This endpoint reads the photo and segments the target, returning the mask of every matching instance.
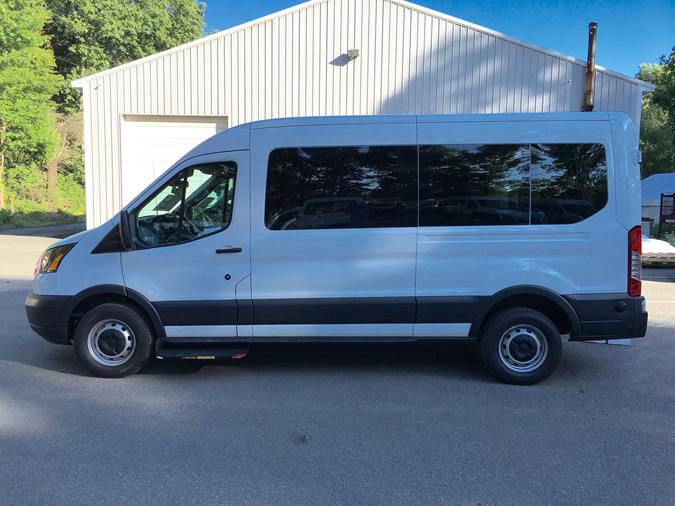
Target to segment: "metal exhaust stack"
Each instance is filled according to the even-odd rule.
[[[595,72],[595,57],[596,47],[597,29],[598,25],[596,21],[589,23],[588,49],[586,73],[584,98],[583,100],[582,111],[587,112],[592,111],[594,106]]]

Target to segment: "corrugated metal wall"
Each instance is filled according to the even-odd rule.
[[[386,0],[329,0],[313,2],[116,69],[82,80],[85,120],[85,158],[87,185],[87,224],[91,227],[106,221],[118,210],[121,202],[121,165],[120,126],[122,115],[186,115],[227,116],[231,126],[255,120],[288,116],[408,113],[470,113],[580,111],[585,69],[581,63],[503,37],[489,31],[410,4]],[[599,70],[594,110],[626,112],[639,122],[642,89],[636,81]],[[346,50],[358,49],[361,56],[347,63]]]

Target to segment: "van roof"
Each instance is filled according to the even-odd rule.
[[[562,112],[558,113],[516,113],[482,114],[434,115],[390,115],[299,117],[263,120],[250,123],[250,129],[256,129],[299,126],[351,124],[373,124],[406,123],[462,122],[547,121],[609,121],[611,116],[616,115],[627,117],[624,113],[592,112]]]

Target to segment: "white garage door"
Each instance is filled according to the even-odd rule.
[[[128,203],[187,152],[206,139],[227,128],[227,119],[210,117],[126,116],[122,124],[122,137],[121,141],[122,157],[122,194],[123,206]]]

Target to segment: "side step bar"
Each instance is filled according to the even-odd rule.
[[[243,346],[239,346],[235,343],[226,343],[215,340],[177,339],[165,339],[157,339],[155,346],[155,354],[157,358],[162,359],[205,360],[230,359],[241,359],[247,356],[249,349]]]

